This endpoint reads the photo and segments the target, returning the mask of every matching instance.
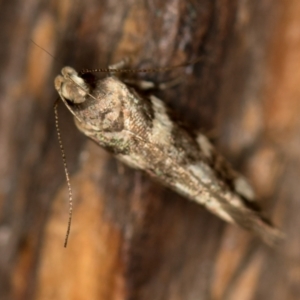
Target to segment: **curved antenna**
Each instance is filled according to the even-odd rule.
[[[68,239],[70,234],[72,217],[73,207],[73,199],[71,185],[69,177],[69,174],[67,166],[65,153],[64,148],[62,142],[58,119],[58,111],[57,109],[59,101],[59,97],[54,104],[55,121],[55,125],[57,133],[59,145],[62,157],[65,174],[68,188],[69,202],[69,216],[66,234],[64,243],[64,247],[66,248],[68,243]]]
[[[31,39],[29,40],[36,46],[45,52],[49,55],[55,60],[57,61],[57,59],[53,56],[55,55],[53,55],[44,48],[36,43],[36,42]]]
[[[120,73],[152,73],[165,72],[170,71],[177,68],[181,68],[198,63],[200,61],[205,57],[201,56],[187,63],[181,64],[175,66],[165,67],[154,68],[146,69],[120,69],[108,68],[88,69],[84,69],[80,71],[81,75],[86,73],[97,72],[109,73],[113,72]]]

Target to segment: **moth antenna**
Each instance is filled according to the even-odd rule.
[[[79,74],[83,75],[82,74],[94,72],[101,72],[108,73],[112,72],[121,73],[152,73],[165,72],[178,68],[186,67],[186,66],[195,64],[202,60],[205,57],[201,56],[189,62],[182,64],[181,64],[174,66],[168,67],[164,67],[145,69],[119,69],[107,68],[89,69],[85,69],[81,70]]]
[[[67,246],[68,240],[70,233],[72,217],[73,207],[73,199],[71,185],[69,177],[69,173],[68,171],[65,153],[64,148],[62,142],[60,128],[59,129],[58,113],[57,106],[58,108],[59,99],[57,99],[54,105],[55,121],[55,125],[58,138],[59,145],[62,157],[64,169],[65,174],[68,188],[69,202],[69,215],[67,229],[64,244],[65,249]]]
[[[54,55],[53,55],[41,46],[39,45],[31,39],[30,40],[31,42],[39,48],[45,52],[55,60],[57,61],[57,60]]]

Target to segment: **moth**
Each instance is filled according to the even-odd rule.
[[[281,232],[273,226],[269,220],[262,213],[257,203],[254,191],[244,177],[234,170],[226,160],[220,155],[207,137],[201,133],[196,133],[187,129],[172,119],[170,111],[163,102],[154,95],[144,96],[140,91],[114,75],[113,72],[108,76],[102,79],[98,79],[89,71],[79,73],[70,67],[64,67],[59,75],[55,79],[55,87],[62,101],[73,115],[76,126],[84,134],[114,155],[118,159],[133,168],[143,170],[158,181],[190,200],[202,205],[211,212],[227,222],[236,224],[255,233],[265,242],[270,245],[274,245],[282,236]],[[115,71],[119,70],[115,66]]]

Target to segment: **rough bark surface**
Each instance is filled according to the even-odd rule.
[[[300,220],[299,216],[300,128],[300,1],[242,0],[178,0],[72,1],[12,0],[0,2],[0,37],[1,92],[0,105],[0,299],[106,299],[159,300],[194,299],[231,300],[300,299]],[[181,76],[181,84],[157,95],[177,112],[180,118],[194,127],[214,132],[219,149],[253,184],[264,208],[286,234],[286,241],[277,249],[270,249],[249,233],[224,223],[199,206],[164,188],[140,172],[127,168],[78,132],[68,111],[61,105],[59,110],[61,128],[74,194],[74,216],[68,249],[63,249],[63,243],[68,219],[67,190],[54,126],[53,106],[56,96],[52,81],[64,65],[71,65],[74,69],[104,67],[129,55],[133,58],[133,67],[146,68],[177,65],[201,56],[203,60],[196,65],[166,74],[148,74],[145,78],[160,82]],[[34,43],[53,54],[54,58]]]

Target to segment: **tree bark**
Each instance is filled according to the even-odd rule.
[[[0,3],[1,79],[0,208],[0,299],[122,299],[157,300],[196,299],[229,300],[299,299],[300,245],[299,186],[300,72],[300,4],[298,0],[284,1],[175,0],[73,1],[10,0]],[[61,132],[70,173],[74,199],[74,214],[68,248],[63,248],[68,216],[67,189],[55,129],[53,105],[57,96],[52,82],[63,66],[70,65],[76,69],[105,67],[127,56],[133,57],[133,68],[150,68],[176,65],[189,62],[198,57],[202,58],[198,64],[166,73],[152,73],[138,76],[159,82],[181,77],[180,85],[157,94],[190,126],[214,133],[217,147],[254,186],[263,207],[286,235],[286,241],[277,249],[269,249],[250,233],[221,221],[198,205],[187,200],[153,181],[143,173],[126,167],[78,132],[70,114],[62,104],[59,109]]]

